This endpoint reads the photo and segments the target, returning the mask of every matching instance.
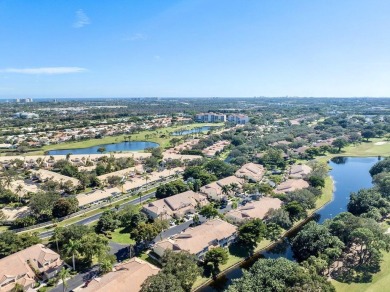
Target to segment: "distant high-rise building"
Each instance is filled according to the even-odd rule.
[[[209,113],[200,113],[196,115],[195,119],[199,122],[225,122],[226,120],[226,116],[225,114]]]
[[[15,102],[18,103],[29,103],[33,102],[33,99],[31,98],[26,98],[22,99],[16,99]]]
[[[228,121],[231,122],[238,124],[245,124],[249,122],[249,117],[247,115],[239,114],[228,115]]]

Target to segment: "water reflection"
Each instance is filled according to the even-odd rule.
[[[346,164],[348,160],[348,158],[346,157],[335,157],[331,159],[332,162],[336,164]]]
[[[74,155],[81,154],[99,154],[99,148],[104,147],[106,152],[110,152],[133,151],[137,151],[144,150],[147,148],[154,148],[159,146],[159,144],[153,142],[143,141],[130,141],[128,142],[124,142],[109,144],[104,144],[85,148],[69,149],[54,150],[48,151],[47,155],[66,155],[69,153]]]

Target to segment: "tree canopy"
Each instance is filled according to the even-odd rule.
[[[315,222],[311,221],[304,226],[301,231],[299,231],[292,241],[292,245],[291,246],[294,253],[294,257],[299,261],[307,260],[310,256],[318,256],[322,253],[327,249],[332,248],[337,248],[342,249],[344,246],[343,242],[336,236],[332,235],[327,227],[323,225],[318,224]]]
[[[283,258],[277,259],[260,259],[247,271],[244,270],[243,277],[233,280],[233,282],[227,289],[228,292],[244,292],[251,291],[256,292],[273,291],[278,292],[297,291],[315,291],[330,292],[335,290],[331,283],[323,277],[309,271],[296,263]]]
[[[196,257],[185,251],[178,252],[174,252],[167,250],[164,254],[161,260],[162,264],[162,268],[158,275],[151,276],[143,283],[141,291],[146,292],[183,291],[189,292],[191,289],[196,279],[200,274],[200,270],[197,264]]]

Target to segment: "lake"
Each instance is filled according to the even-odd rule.
[[[188,130],[178,131],[172,133],[173,136],[178,136],[191,134],[196,133],[206,132],[216,127],[210,126],[201,126],[203,127],[199,127]]]
[[[338,157],[331,160],[329,164],[332,169],[330,172],[335,184],[334,196],[332,201],[318,211],[315,217],[319,223],[323,223],[325,219],[330,219],[334,217],[338,214],[346,211],[349,198],[351,192],[356,192],[363,188],[370,188],[372,185],[372,180],[368,170],[378,161],[378,157],[369,157],[365,158],[353,157]],[[230,284],[232,280],[242,276],[242,268],[249,268],[254,262],[260,258],[275,258],[284,257],[294,261],[293,254],[287,237],[283,242],[273,247],[268,251],[256,256],[241,264],[241,266],[231,270],[206,287],[202,288],[196,291],[207,292],[222,291]],[[290,236],[293,236],[298,231],[294,231]]]
[[[65,155],[69,153],[74,155],[81,154],[100,154],[97,150],[101,147],[107,148],[105,153],[109,152],[132,151],[139,151],[143,150],[147,148],[154,148],[159,146],[158,143],[143,141],[130,141],[128,142],[124,142],[109,144],[105,144],[84,148],[70,149],[52,150],[48,151],[48,155]]]

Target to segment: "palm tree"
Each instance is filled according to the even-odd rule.
[[[237,193],[239,189],[239,185],[236,183],[231,183],[230,186],[231,190],[235,193]]]
[[[20,203],[21,200],[21,191],[23,190],[23,186],[20,184],[18,184],[15,190],[18,196],[19,200]]]
[[[231,188],[231,186],[227,185],[223,185],[222,188],[222,193],[227,196],[229,195]]]
[[[70,273],[69,270],[64,267],[63,267],[58,274],[58,280],[62,279],[63,288],[63,292],[65,292],[67,287],[68,287],[68,285],[66,281],[66,279],[70,277]]]
[[[124,177],[120,180],[119,185],[120,185],[122,194],[124,194],[124,186],[126,179],[126,177]]]
[[[5,174],[5,178],[4,185],[5,186],[8,188],[10,188],[11,185],[13,180],[13,175],[12,177],[11,173],[7,172],[3,173]]]
[[[60,227],[56,227],[53,232],[53,236],[55,240],[56,244],[57,251],[59,254],[59,246],[58,239],[61,233],[61,229]]]
[[[113,201],[113,197],[111,196],[107,198],[107,199],[109,203],[109,205],[110,207]]]
[[[14,287],[9,291],[14,292],[22,292],[24,291],[24,287],[21,285],[22,284],[16,283]]]
[[[145,180],[145,184],[147,184],[147,183],[150,178],[150,177],[145,171],[142,175],[143,179]]]
[[[64,246],[65,248],[65,253],[68,255],[72,255],[72,260],[73,270],[75,270],[75,255],[78,254],[78,250],[80,247],[80,243],[79,241],[70,239],[68,243]]]

